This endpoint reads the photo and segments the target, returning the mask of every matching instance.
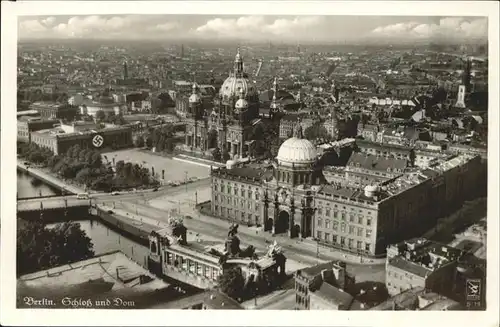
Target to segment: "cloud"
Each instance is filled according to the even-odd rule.
[[[263,16],[244,16],[237,18],[217,18],[209,20],[204,24],[196,28],[196,32],[200,35],[205,36],[228,38],[249,38],[254,39],[256,38],[271,37],[296,38],[304,35],[310,31],[306,29],[320,26],[324,20],[322,17],[311,16],[297,17],[292,19],[282,18],[267,22]]]
[[[426,24],[411,22],[400,23],[377,27],[370,32],[371,36],[394,38],[407,38],[412,39],[416,38],[435,39],[486,39],[488,35],[488,29],[487,18],[473,18],[453,17],[441,18],[437,24]]]
[[[39,21],[37,20],[28,20],[21,22],[19,25],[19,33],[22,34],[39,34],[46,31],[47,30],[46,26]]]
[[[48,18],[44,19],[40,22],[43,22],[41,23],[47,26],[51,26],[55,23],[56,19],[56,18],[52,16],[50,17],[46,17]]]
[[[135,15],[119,16],[106,16],[92,15],[90,16],[76,16],[56,19],[56,17],[45,17],[37,19],[33,19],[20,22],[19,27],[19,36],[22,38],[37,38],[41,37],[56,38],[113,38],[118,37],[125,38],[135,38],[142,37],[144,32],[148,32],[148,37],[159,37],[167,32],[172,32],[180,26],[177,22],[168,21],[164,16],[139,16]]]

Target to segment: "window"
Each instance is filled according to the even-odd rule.
[[[355,220],[355,215],[354,214],[350,214],[350,222],[354,222]]]
[[[322,227],[322,219],[318,219],[318,227]]]
[[[370,251],[370,243],[365,243],[365,249],[366,251]]]
[[[245,190],[243,189],[241,189],[241,196],[244,197],[245,197]]]
[[[350,239],[349,237],[348,242],[348,247],[351,248],[353,247],[353,239]]]
[[[320,239],[322,238],[322,234],[321,231],[317,231],[317,238]]]
[[[259,204],[255,204],[255,211],[259,211],[260,207]]]
[[[330,234],[329,233],[325,233],[324,238],[325,241],[328,242],[329,242],[330,238]]]
[[[216,184],[214,184],[214,191],[217,191],[218,189],[218,185]]]
[[[337,230],[338,228],[338,222],[337,221],[333,221],[332,228],[333,230]]]
[[[252,209],[252,205],[250,204],[253,204],[249,201],[248,200],[247,205],[248,209],[251,210]]]
[[[229,197],[227,197],[227,204],[231,204],[231,198]]]
[[[195,262],[194,262],[190,260],[189,261],[189,272],[194,273],[195,273]]]
[[[357,236],[362,236],[363,234],[363,228],[358,227],[357,232]]]
[[[252,198],[252,191],[250,190],[248,190],[248,197],[251,198]]]
[[[322,209],[320,206],[318,209],[318,214],[321,215],[322,215]]]
[[[203,270],[202,272],[203,266],[200,264],[198,264],[197,267],[197,275],[202,276],[203,276]]]
[[[168,252],[167,253],[167,264],[169,265],[173,263],[173,254]]]
[[[337,235],[333,234],[332,237],[332,241],[333,243],[337,243]]]
[[[258,200],[259,200],[259,194],[256,190],[255,195],[255,199]]]
[[[362,242],[361,241],[357,241],[357,249],[362,249]]]
[[[237,195],[238,194],[238,190],[235,186],[234,191],[234,195]]]
[[[366,225],[369,226],[371,226],[371,218],[368,217],[366,221]]]
[[[213,280],[217,280],[218,274],[218,273],[217,269],[212,269],[212,278]]]
[[[244,201],[242,200],[240,200],[240,204],[241,208],[244,208]]]
[[[354,235],[355,233],[355,227],[353,226],[349,226],[349,234]]]
[[[218,202],[218,196],[217,193],[214,197],[215,202]]]
[[[326,211],[326,216],[330,217],[330,208],[327,208]]]
[[[346,217],[346,216],[345,212],[342,212],[341,215],[341,220],[345,221]]]
[[[325,220],[325,228],[330,228],[330,220]]]
[[[333,217],[336,218],[338,217],[338,211],[334,211],[333,213]]]
[[[342,236],[340,239],[340,242],[341,246],[345,246],[345,237]]]
[[[211,269],[213,268],[206,266],[205,269],[204,275],[206,278],[210,278]]]
[[[358,224],[363,224],[363,215],[359,215],[358,218]]]
[[[344,233],[346,232],[346,225],[347,224],[343,223],[341,225],[341,232]]]
[[[182,270],[188,271],[187,270],[187,260],[184,260],[181,256],[180,261],[182,265]]]
[[[370,237],[372,232],[372,231],[367,229],[366,232],[366,237]]]

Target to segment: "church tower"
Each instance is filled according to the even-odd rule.
[[[279,105],[277,102],[277,95],[278,91],[277,82],[277,78],[275,77],[273,84],[273,97],[271,102],[270,107],[269,115],[271,119],[274,119],[279,112]]]

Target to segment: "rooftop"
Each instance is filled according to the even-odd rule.
[[[121,252],[116,251],[85,260],[45,270],[21,276],[17,281],[18,289],[18,301],[25,296],[52,298],[59,306],[63,297],[84,297],[98,299],[112,298],[118,296],[124,299],[134,299],[135,304],[145,304],[150,296],[156,297],[163,291],[167,291],[169,284],[157,278],[138,264],[131,260]]]

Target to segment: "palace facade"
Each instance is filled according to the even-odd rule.
[[[269,165],[255,163],[243,164],[230,159],[225,167],[212,170],[212,190],[211,209],[214,216],[240,223],[263,226],[264,230],[275,234],[286,233],[292,238],[297,237],[314,239],[322,246],[339,248],[350,252],[374,256],[385,253],[387,245],[417,236],[436,225],[438,218],[444,216],[453,207],[467,199],[476,188],[483,166],[479,156],[465,155],[449,155],[444,158],[438,158],[424,168],[415,166],[410,149],[397,149],[402,155],[390,155],[391,149],[354,152],[345,167],[341,167],[329,172],[330,182],[326,181],[316,148],[310,141],[302,138],[302,130],[298,124],[293,136],[282,144],[274,161]],[[363,143],[362,147],[367,148],[370,144]]]

